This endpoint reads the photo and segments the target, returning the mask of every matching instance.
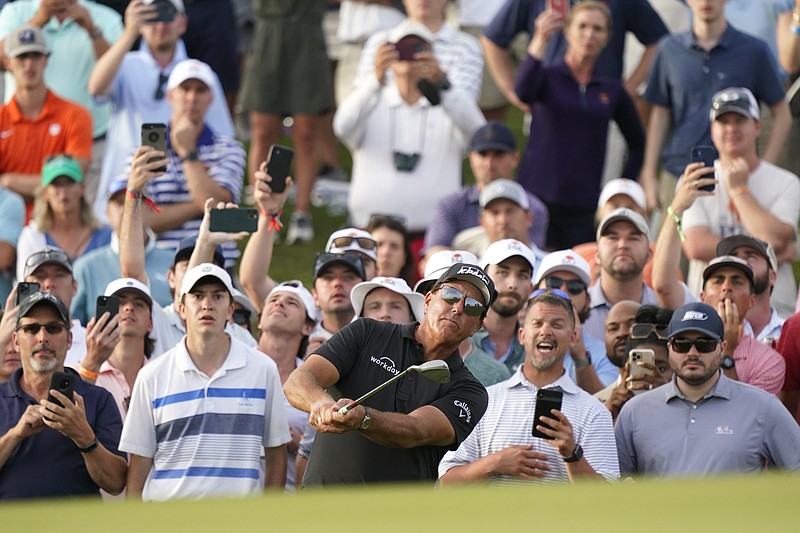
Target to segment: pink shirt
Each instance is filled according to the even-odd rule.
[[[786,371],[785,361],[779,353],[771,348],[759,342],[752,335],[743,335],[733,354],[737,374],[740,381],[757,387],[776,395],[780,392],[784,382]]]
[[[123,423],[125,422],[129,402],[132,391],[122,371],[117,369],[106,360],[101,366],[99,371],[99,375],[95,382],[96,385],[105,389],[112,394],[119,410]],[[143,367],[147,362],[147,358],[144,358]]]

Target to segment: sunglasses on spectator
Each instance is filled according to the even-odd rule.
[[[555,288],[548,288],[544,289],[539,289],[535,291],[531,294],[530,299],[533,299],[541,295],[546,293],[550,293],[570,302],[571,304],[571,300],[569,295],[563,291],[559,289]]]
[[[464,313],[469,316],[478,317],[482,316],[485,310],[485,305],[473,298],[465,295],[457,289],[448,285],[442,285],[439,290],[442,300],[450,305],[454,305],[463,299],[464,301]]]
[[[586,291],[587,287],[583,281],[576,279],[572,279],[566,280],[556,276],[550,276],[545,279],[546,287],[549,289],[560,289],[566,285],[567,292],[573,295],[579,295]]]
[[[37,335],[43,327],[48,335],[56,335],[67,329],[66,325],[61,323],[51,322],[46,324],[33,323],[21,325],[17,327],[17,330],[22,330],[25,334],[33,336]]]
[[[64,264],[72,264],[65,252],[58,250],[46,250],[44,251],[37,252],[29,256],[26,262],[26,267],[30,267],[52,261]]]
[[[630,339],[645,339],[654,334],[659,339],[665,340],[668,339],[668,325],[660,325],[645,323],[637,323],[632,325],[630,332]]]
[[[159,101],[164,99],[165,93],[165,86],[169,78],[170,77],[160,72],[158,79],[158,85],[154,97],[155,100]]]
[[[689,352],[693,345],[699,353],[710,353],[714,351],[719,341],[711,338],[702,337],[697,339],[675,338],[669,341],[672,348],[676,353],[685,354]]]
[[[368,250],[375,250],[378,244],[372,239],[364,237],[356,237],[344,236],[336,238],[332,242],[332,248],[345,248],[351,246],[355,242],[361,249]]]

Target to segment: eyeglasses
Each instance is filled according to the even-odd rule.
[[[396,151],[393,154],[394,165],[397,171],[402,172],[412,172],[418,164],[421,157],[419,153],[408,154]]]
[[[442,285],[440,288],[440,295],[443,301],[450,305],[455,305],[464,298],[464,313],[469,316],[478,317],[482,316],[485,310],[485,305],[473,298],[465,295],[457,289],[448,285]]]
[[[368,250],[375,250],[378,244],[372,239],[364,237],[358,237],[342,236],[344,237],[339,237],[333,240],[331,248],[346,248],[350,246],[355,242],[361,249]]]
[[[26,268],[40,265],[46,262],[56,262],[64,264],[71,265],[69,258],[66,253],[61,250],[55,249],[48,249],[32,254],[27,259],[25,264]]]
[[[719,341],[711,338],[702,337],[697,339],[675,338],[669,341],[671,347],[676,353],[685,354],[689,352],[693,345],[699,353],[710,353],[714,351]]]
[[[653,335],[660,339],[664,340],[668,339],[668,325],[660,325],[645,323],[636,323],[631,326],[630,335],[630,339],[645,339]]]
[[[32,336],[38,335],[38,334],[43,327],[48,335],[55,335],[60,333],[67,329],[66,325],[61,323],[51,322],[50,323],[44,324],[35,323],[19,325],[16,330],[21,330],[26,334]]]
[[[579,295],[586,291],[587,287],[583,280],[573,279],[566,280],[556,276],[550,276],[545,279],[546,287],[549,289],[559,289],[566,285],[567,292],[573,295]]]
[[[169,78],[170,77],[162,73],[159,73],[158,84],[154,97],[155,100],[159,101],[163,99],[165,95],[165,86]]]
[[[546,289],[539,289],[535,291],[531,294],[530,299],[533,299],[541,295],[546,293],[550,293],[570,302],[571,304],[571,300],[568,294],[561,290],[556,288],[548,288]]]

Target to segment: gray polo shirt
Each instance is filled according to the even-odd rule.
[[[758,472],[767,464],[791,471],[800,470],[800,427],[776,397],[755,387],[721,376],[712,390],[695,404],[684,397],[675,384],[675,378],[668,384],[633,398],[624,405],[616,422],[615,431],[622,475],[638,474],[675,476],[719,474],[738,472]]]

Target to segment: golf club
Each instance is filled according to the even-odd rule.
[[[439,383],[447,383],[450,379],[450,373],[449,368],[446,362],[442,360],[433,360],[417,365],[412,365],[402,372],[345,406],[339,409],[338,413],[344,415],[362,402],[384,389],[410,372],[416,372],[427,379]]]

